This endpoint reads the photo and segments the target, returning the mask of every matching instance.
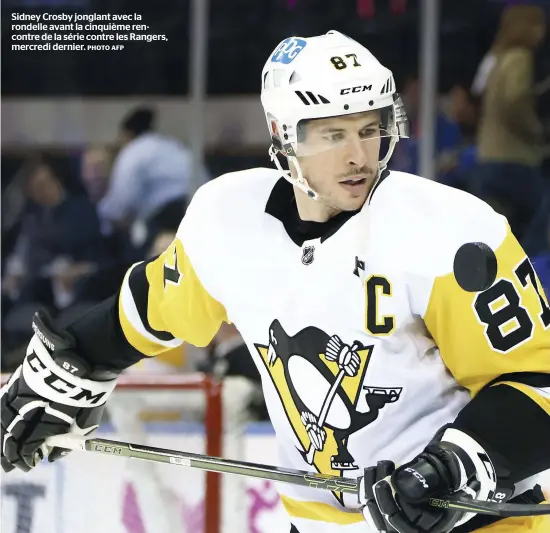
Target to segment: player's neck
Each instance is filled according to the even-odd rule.
[[[293,186],[298,214],[301,220],[324,223],[341,212],[339,209],[328,206],[319,200],[314,200],[310,198],[301,190],[297,187]]]

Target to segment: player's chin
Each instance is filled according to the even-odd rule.
[[[351,191],[345,190],[340,192],[338,196],[339,200],[339,208],[344,211],[351,211],[355,210],[360,209],[366,200],[368,193],[368,188],[362,188],[355,191]]]
[[[362,198],[355,198],[351,200],[349,199],[346,201],[341,201],[337,203],[337,209],[344,212],[349,211],[356,211],[361,209],[365,202],[366,196]]]

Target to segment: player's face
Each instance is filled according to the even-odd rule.
[[[298,147],[298,159],[304,176],[310,185],[319,195],[318,201],[337,211],[359,210],[364,203],[378,173],[381,138],[385,134],[380,128],[380,114],[377,110],[345,116],[313,120],[305,124],[305,139]]]

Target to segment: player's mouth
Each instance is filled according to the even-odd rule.
[[[339,182],[345,189],[351,192],[356,192],[365,186],[367,180],[365,176],[353,176]]]

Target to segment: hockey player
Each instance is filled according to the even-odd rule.
[[[542,518],[501,519],[426,506],[427,498],[457,493],[483,500],[541,502],[543,498],[532,477],[550,467],[550,308],[531,264],[503,218],[483,202],[467,194],[412,175],[385,169],[398,138],[406,135],[406,120],[391,74],[363,46],[335,31],[318,37],[285,39],[271,54],[262,73],[262,100],[272,141],[270,152],[277,169],[258,168],[223,176],[203,186],[194,196],[173,243],[158,258],[131,266],[119,292],[63,331],[56,331],[43,314],[36,314],[26,359],[2,391],[2,467],[7,471],[15,467],[30,471],[45,455],[44,438],[69,431],[88,433],[95,428],[119,372],[143,358],[156,355],[185,341],[205,347],[224,321],[237,325],[261,374],[266,402],[281,450],[283,466],[363,479],[360,497],[286,485],[279,489],[295,533],[449,532],[549,532]],[[493,270],[481,287],[474,277]],[[60,457],[60,450],[53,449],[49,459]]]

